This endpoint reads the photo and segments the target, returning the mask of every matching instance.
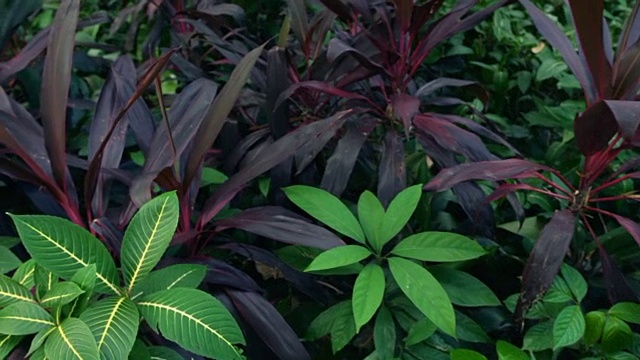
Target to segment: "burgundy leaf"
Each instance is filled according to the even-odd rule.
[[[325,132],[319,136],[312,142],[307,144],[296,152],[294,156],[295,160],[296,169],[295,176],[303,172],[322,150],[324,148],[328,141],[332,139],[338,130],[338,128],[331,128],[330,131]]]
[[[263,291],[250,276],[223,261],[213,258],[206,257],[202,258],[195,258],[191,259],[191,263],[206,265],[208,267],[208,271],[203,282],[216,286],[230,287],[231,288],[243,291],[248,291],[262,293]],[[176,258],[163,259],[163,261],[169,263],[181,262],[185,260]]]
[[[323,5],[324,5],[331,11],[341,18],[342,21],[347,22],[352,19],[352,11],[343,1],[339,0],[320,0]]]
[[[486,199],[487,202],[491,202],[506,196],[516,191],[521,190],[538,191],[539,189],[530,185],[522,183],[517,183],[513,184],[509,183],[503,183],[498,186]]]
[[[101,218],[97,218],[92,221],[90,225],[91,230],[98,234],[103,241],[114,255],[119,257],[123,235],[123,234],[107,217],[103,217]]]
[[[484,192],[477,184],[470,182],[463,182],[452,187],[452,191],[456,196],[459,204],[467,216],[472,222],[472,227],[473,231],[487,238],[495,238],[495,219],[491,205],[484,200],[485,196]]]
[[[395,196],[407,186],[405,158],[404,153],[404,145],[401,137],[394,129],[388,128],[385,136],[383,146],[381,151],[382,155],[380,162],[378,174],[378,178],[377,195],[384,206],[388,205]]]
[[[218,3],[218,4],[211,2],[199,2],[197,6],[197,11],[210,15],[214,16],[218,16],[225,15],[233,17],[236,21],[240,21],[244,19],[245,14],[243,8],[239,5],[228,3]]]
[[[312,80],[296,83],[292,85],[280,95],[275,105],[278,106],[283,102],[294,94],[297,90],[301,88],[320,92],[335,96],[341,98],[363,100],[368,102],[372,102],[368,98],[361,95],[343,90],[332,86],[327,83],[319,81]]]
[[[414,10],[414,0],[394,0],[396,7],[396,16],[399,20],[400,26],[400,32],[405,33],[410,29],[413,10]]]
[[[633,238],[638,244],[640,247],[640,225],[636,222],[628,218],[612,213],[608,213],[608,215],[614,218]]]
[[[576,115],[574,122],[574,129],[576,141],[579,150],[586,155],[591,155],[606,148],[609,142],[618,130],[618,125],[610,109],[603,100],[590,107],[583,113]]]
[[[596,241],[599,251],[599,255],[602,266],[604,281],[609,299],[612,304],[625,301],[632,302],[637,302],[638,298],[630,287],[621,270],[599,241]]]
[[[450,78],[442,77],[431,81],[422,86],[415,92],[414,96],[418,97],[427,96],[440,89],[446,87],[461,87],[473,85],[478,84],[473,81],[456,79]]]
[[[276,139],[282,137],[290,130],[289,113],[287,106],[275,106],[279,96],[289,87],[287,54],[284,48],[276,47],[268,51],[267,58],[267,83],[265,107],[272,136]]]
[[[414,6],[411,16],[412,14],[410,33],[414,38],[417,37],[419,32],[428,21],[432,19],[435,14],[445,1],[441,0],[427,0],[418,5],[419,4],[414,4]]]
[[[632,11],[626,19],[623,29],[623,32],[619,39],[618,48],[618,53],[624,53],[631,46],[636,44],[640,37],[640,16],[638,16],[640,11],[640,2],[636,1]]]
[[[308,222],[305,218],[298,215],[291,211],[284,208],[273,206],[265,206],[245,210],[239,214],[214,222],[219,230],[230,228],[237,228],[278,241],[293,244],[313,247],[325,250],[338,246],[346,245],[345,243],[331,232],[321,227]]]
[[[568,209],[555,212],[549,223],[545,225],[530,255],[523,273],[522,284],[522,288],[514,314],[515,321],[522,327],[526,313],[536,300],[542,297],[551,285],[561,266],[566,253],[572,240],[575,229],[575,215]]]
[[[548,167],[520,159],[508,159],[506,160],[485,161],[466,163],[462,164],[445,169],[439,172],[429,183],[424,186],[424,191],[442,191],[448,189],[457,184],[465,181],[474,180],[485,180],[496,181],[510,179],[516,179],[534,177],[539,170],[550,170]]]
[[[255,131],[251,133],[242,139],[233,150],[226,160],[224,167],[224,173],[233,173],[238,165],[245,156],[250,150],[254,146],[269,135],[269,129],[264,128]]]
[[[387,73],[387,70],[381,65],[373,61],[372,60],[372,54],[363,53],[357,49],[348,45],[339,39],[333,37],[329,42],[326,55],[328,60],[331,62],[337,62],[345,56],[350,55],[357,61],[359,65],[364,67],[376,73]],[[354,41],[361,39],[367,41],[367,45],[369,40],[361,36]],[[370,49],[374,49],[372,46]]]
[[[463,117],[452,115],[440,115],[440,117],[448,120],[455,124],[463,125],[464,126],[473,132],[481,136],[504,146],[515,154],[519,154],[519,151],[504,139],[502,137],[476,122]]]
[[[612,98],[615,99],[630,100],[635,96],[640,80],[640,42],[631,46],[623,52],[618,52],[618,56],[614,65],[613,74],[613,91]]]
[[[286,0],[287,8],[291,21],[291,27],[298,40],[300,44],[306,44],[307,42],[306,35],[309,29],[309,25],[307,15],[306,5],[304,0]]]
[[[627,139],[630,139],[636,136],[640,122],[640,102],[634,101],[604,100],[604,102],[610,110],[618,126],[623,137]]]
[[[401,120],[404,126],[405,134],[408,138],[412,122],[415,115],[419,112],[420,104],[420,100],[416,97],[410,95],[404,94],[392,94],[390,97],[391,102],[390,103],[392,109],[395,117]]]
[[[604,16],[602,20],[603,26],[603,39],[604,51],[606,59],[611,69],[611,65],[614,64],[613,43],[612,35],[611,30]]]

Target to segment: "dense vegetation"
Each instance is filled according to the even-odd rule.
[[[624,0],[391,0],[196,1],[0,0],[0,294],[0,358],[21,359],[366,359],[371,360],[474,359],[640,359],[640,230],[637,182],[640,177],[640,102],[640,3]]]

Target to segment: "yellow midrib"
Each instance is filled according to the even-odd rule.
[[[73,346],[64,332],[61,326],[58,329],[64,342],[66,343],[69,348],[77,358],[82,360],[83,359],[81,355],[79,353]]]
[[[103,344],[114,317],[123,301],[127,299],[123,297],[118,300],[108,318],[103,331],[100,339],[97,345],[98,345],[99,352]]]
[[[54,326],[56,324],[50,321],[40,319],[23,317],[17,316],[2,316],[1,319],[21,320],[29,322],[40,323]]]

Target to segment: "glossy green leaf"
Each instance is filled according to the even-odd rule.
[[[381,250],[383,245],[383,240],[381,231],[385,217],[385,211],[383,206],[375,195],[371,192],[367,190],[361,194],[358,203],[358,218],[365,235],[369,242],[378,253]]]
[[[388,259],[391,272],[394,278],[402,291],[420,311],[443,331],[448,334],[455,337],[455,316],[452,304],[445,291],[431,273],[419,265],[413,262],[402,258],[393,257]]]
[[[540,351],[550,349],[554,347],[554,342],[553,331],[554,323],[551,321],[545,321],[537,324],[530,328],[526,333],[523,340],[523,350]]]
[[[604,312],[600,311],[593,311],[585,314],[585,330],[584,341],[585,345],[590,346],[597,343],[600,339],[602,335],[607,316]]]
[[[424,233],[415,234],[402,240],[391,252],[396,255],[419,260],[435,262],[445,262],[462,261],[477,258],[486,254],[486,251],[476,242],[464,236],[455,233],[437,232],[422,232]]]
[[[36,263],[34,259],[30,259],[20,265],[13,274],[12,279],[16,281],[28,289],[31,289],[35,284],[34,274],[35,274]]]
[[[385,278],[383,270],[380,266],[374,263],[370,263],[364,267],[356,279],[353,290],[352,305],[356,329],[357,334],[361,327],[367,323],[374,315],[382,303],[385,287]]]
[[[132,289],[154,268],[170,244],[177,226],[179,211],[178,199],[175,192],[167,192],[153,199],[142,206],[132,219],[124,234],[121,251],[121,263],[127,287],[126,291],[130,294]]]
[[[156,332],[160,331],[164,337],[177,343],[184,348],[194,353],[223,360],[242,358],[241,351],[233,344],[244,344],[244,338],[235,320],[223,304],[212,296],[200,290],[184,288],[173,288],[144,296],[137,305],[143,317]]]
[[[12,251],[7,248],[3,246],[0,246],[0,273],[3,274],[13,270],[20,266],[22,263],[15,255]]]
[[[422,194],[422,184],[418,184],[407,188],[400,192],[391,202],[387,208],[383,224],[381,228],[382,233],[381,238],[382,243],[385,244],[400,232],[410,219],[418,204]]]
[[[373,334],[374,344],[378,356],[384,359],[393,359],[396,346],[396,326],[390,311],[383,305],[378,312],[375,322]]]
[[[44,351],[43,345],[50,334],[57,330],[57,326],[50,326],[50,327],[43,329],[36,334],[33,338],[31,342],[30,347],[26,355],[27,357],[33,353],[40,349],[40,350]]]
[[[137,285],[132,292],[132,299],[144,294],[150,294],[162,290],[178,287],[197,288],[205,277],[207,271],[207,267],[203,265],[193,264],[175,264],[153,271],[140,282]]]
[[[23,336],[5,335],[0,335],[0,359],[5,359],[11,352],[20,342],[23,338]]]
[[[360,224],[356,218],[346,205],[333,195],[323,190],[312,187],[300,185],[286,187],[283,190],[287,197],[296,205],[313,217],[336,231],[361,243],[365,244],[365,236]]]
[[[43,307],[50,308],[54,308],[70,303],[85,292],[76,284],[72,282],[62,282],[53,285],[51,289],[40,299],[40,303]]]
[[[10,215],[14,222],[25,247],[38,264],[57,275],[65,279],[71,278],[78,270],[91,264],[95,264],[98,281],[96,285],[96,291],[103,293],[119,293],[118,278],[115,265],[106,247],[86,230],[64,219],[42,215],[21,216],[17,215]]]
[[[23,335],[34,334],[42,330],[55,325],[51,316],[47,311],[37,304],[29,302],[16,302],[0,310],[0,334],[13,335]]]
[[[484,329],[476,322],[472,319],[463,313],[455,310],[456,318],[456,334],[459,340],[475,343],[492,343],[492,339],[488,336]]]
[[[36,296],[41,299],[48,292],[52,289],[54,285],[58,283],[60,279],[57,275],[41,266],[38,263],[35,268],[35,272],[34,274],[36,290]]]
[[[80,319],[84,321],[90,329],[94,337],[102,359],[126,359],[132,348],[138,332],[139,316],[138,311],[134,303],[126,298],[110,297],[91,305],[81,314]]]
[[[587,282],[585,280],[578,270],[564,263],[561,268],[561,274],[577,302],[581,302],[587,294],[588,288]]]
[[[26,288],[16,281],[4,275],[0,275],[0,307],[5,307],[13,303],[21,301],[28,302],[35,302],[33,295]]]
[[[432,321],[425,317],[413,323],[409,329],[406,338],[404,339],[406,346],[411,346],[419,343],[427,339],[433,335],[436,331],[437,327]]]
[[[44,346],[46,357],[50,359],[55,359],[99,360],[100,358],[95,340],[88,326],[82,320],[75,318],[67,318],[60,324],[52,334],[48,336]]]
[[[372,255],[370,251],[366,248],[358,245],[344,245],[346,246],[341,246],[330,249],[318,255],[304,271],[313,271],[330,269],[357,263]]]
[[[487,360],[487,358],[483,355],[475,351],[466,349],[455,349],[450,352],[450,359],[453,360]]]
[[[498,340],[496,345],[496,349],[498,356],[498,360],[530,360],[530,357],[523,351],[519,348],[507,342],[502,340]]]
[[[613,316],[609,316],[606,320],[603,330],[601,340],[601,346],[605,351],[610,352],[618,351],[626,348],[632,344],[632,340],[633,332],[627,323]]]
[[[430,269],[430,271],[442,286],[453,304],[463,306],[475,307],[480,306],[499,306],[501,303],[489,287],[476,278],[469,274],[458,270],[440,267]]]
[[[584,336],[585,328],[585,320],[580,307],[576,305],[566,307],[559,313],[554,322],[553,328],[554,348],[555,349],[575,344]]]
[[[640,304],[628,302],[621,302],[613,305],[609,310],[609,314],[619,319],[632,323],[636,324],[640,324]]]
[[[336,319],[341,318],[353,319],[351,300],[347,300],[338,303],[330,307],[318,315],[310,324],[305,336],[305,339],[312,340],[318,339],[331,333],[331,330]]]

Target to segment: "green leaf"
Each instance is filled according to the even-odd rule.
[[[422,184],[418,184],[407,188],[402,191],[392,200],[387,209],[381,229],[382,233],[381,238],[382,245],[385,244],[401,231],[410,219],[418,204],[422,194]]]
[[[30,259],[20,265],[13,274],[12,279],[16,281],[28,289],[31,289],[35,284],[34,274],[35,274],[36,263],[34,259]]]
[[[452,304],[443,288],[430,272],[425,269],[421,266],[411,261],[401,258],[393,257],[388,259],[391,272],[394,278],[402,291],[420,311],[443,331],[448,334],[455,337],[455,316]]]
[[[396,326],[390,311],[383,305],[378,312],[375,322],[373,335],[375,348],[379,357],[383,359],[393,359],[396,346]]]
[[[618,351],[626,348],[632,344],[632,338],[633,334],[631,329],[628,324],[614,316],[609,316],[606,320],[602,333],[601,344],[602,347],[605,351],[610,352]]]
[[[364,324],[368,323],[382,303],[385,287],[385,278],[383,270],[380,266],[374,263],[366,265],[356,279],[353,290],[352,305],[356,329],[356,334]]]
[[[75,318],[67,318],[61,323],[51,335],[49,335],[45,343],[45,353],[47,358],[52,359],[62,359],[95,360],[99,360],[100,358],[95,340],[88,326],[82,320]]]
[[[77,315],[82,313],[88,305],[94,290],[97,278],[96,273],[96,266],[93,264],[85,268],[79,270],[72,276],[71,281],[79,286],[84,292],[84,293],[77,298],[71,308],[70,314]]]
[[[20,342],[23,338],[23,336],[5,335],[0,335],[0,359],[5,359]]]
[[[351,300],[347,300],[338,303],[332,306],[321,313],[311,322],[304,339],[310,340],[314,340],[325,336],[331,333],[331,329],[336,319],[341,318],[346,318],[350,320],[353,318]]]
[[[149,349],[143,340],[137,338],[134,343],[133,347],[130,353],[129,352],[128,360],[152,360],[151,355]],[[182,357],[181,360],[185,360]]]
[[[604,312],[600,311],[593,311],[585,314],[585,330],[584,341],[585,345],[590,346],[596,344],[600,339],[602,335],[607,316]]]
[[[472,319],[461,312],[455,310],[456,318],[456,334],[459,340],[476,343],[491,343],[492,341],[483,328],[477,323]]]
[[[35,274],[34,274],[36,289],[36,296],[41,299],[48,292],[53,288],[53,286],[59,282],[59,277],[50,271],[41,266],[37,264],[35,268]]]
[[[333,321],[330,334],[333,354],[335,354],[346,346],[356,334],[355,324],[353,320],[353,315],[351,310],[348,317],[338,317]]]
[[[453,269],[440,267],[430,269],[430,271],[442,286],[453,304],[472,307],[479,306],[499,306],[501,303],[489,287],[476,278],[464,272]]]
[[[157,360],[185,360],[182,356],[175,351],[170,348],[162,346],[150,346],[148,349],[152,359]]]
[[[633,303],[629,302],[620,302],[612,306],[609,311],[609,314],[619,319],[632,323],[636,324],[640,324],[640,304]]]
[[[381,231],[385,217],[385,211],[383,206],[374,194],[367,190],[361,194],[358,203],[358,218],[366,237],[378,254],[384,245]]]
[[[372,255],[370,251],[366,248],[358,245],[344,245],[346,246],[341,246],[330,249],[318,255],[305,270],[305,272],[330,269],[352,264],[357,263]]]
[[[47,328],[43,329],[36,334],[32,340],[30,347],[25,357],[27,357],[36,351],[40,349],[44,351],[43,345],[50,334],[57,330],[57,326],[52,326]]]
[[[498,360],[530,360],[530,357],[523,351],[519,348],[507,342],[502,340],[498,340],[496,345],[496,349],[498,356]]]
[[[17,258],[13,252],[4,246],[0,246],[0,273],[4,274],[15,269],[23,263]]]
[[[576,301],[581,302],[587,294],[588,288],[587,283],[579,271],[570,266],[564,263],[561,268],[561,273]]]
[[[221,184],[228,180],[227,176],[219,170],[208,167],[202,167],[202,173],[200,187],[203,187],[214,184]]]
[[[233,317],[222,303],[210,295],[200,290],[184,288],[173,288],[145,296],[137,305],[142,315],[154,330],[162,332],[164,337],[177,343],[188,351],[204,356],[222,359],[242,359],[240,351],[234,344],[245,344],[243,335]]]
[[[283,190],[286,196],[296,205],[313,217],[336,231],[361,243],[365,244],[365,236],[359,222],[345,204],[333,195],[323,190],[312,187],[300,185],[286,187]]]
[[[554,340],[553,333],[554,323],[551,321],[545,321],[537,324],[530,328],[525,335],[523,341],[523,349],[526,350],[536,351],[540,351],[553,348],[554,344]]]
[[[167,192],[155,198],[144,204],[132,219],[125,232],[122,243],[121,254],[121,262],[128,293],[154,268],[168,247],[173,237],[178,222],[179,210],[178,198],[175,192]]]
[[[28,302],[16,302],[0,310],[0,333],[8,335],[24,335],[33,334],[55,325],[50,314],[40,306],[36,304]]]
[[[475,351],[466,349],[455,349],[450,352],[450,359],[453,360],[487,360],[487,358],[483,355]]]
[[[437,330],[437,326],[431,321],[425,317],[412,324],[410,328],[404,341],[406,346],[411,346],[419,343],[431,337]]]
[[[91,264],[96,264],[96,274],[99,280],[95,290],[102,293],[112,293],[119,294],[118,279],[115,265],[106,247],[86,230],[64,219],[42,215],[23,216],[10,214],[26,249],[37,263],[55,274],[65,279],[72,277],[78,270]]]
[[[62,282],[53,285],[51,289],[41,298],[40,303],[43,307],[50,308],[54,308],[70,303],[85,292],[76,284],[72,282]]]
[[[447,262],[462,261],[476,258],[485,255],[486,251],[476,242],[464,236],[455,233],[439,232],[422,232],[424,233],[415,234],[402,240],[391,252],[396,255],[424,261],[439,262]]]
[[[13,303],[21,301],[35,303],[33,295],[23,286],[16,281],[4,275],[0,275],[0,307],[5,307]]]
[[[567,70],[567,65],[563,61],[552,58],[548,58],[543,61],[538,68],[536,75],[536,81],[540,82],[559,75]]]
[[[19,237],[9,236],[0,236],[0,246],[10,249],[19,244],[21,241]]]
[[[126,359],[132,348],[138,332],[139,318],[138,310],[133,302],[126,298],[109,297],[91,305],[81,314],[80,319],[86,323],[94,337],[99,351],[102,358],[111,359]]]
[[[174,264],[158,270],[153,271],[140,282],[133,290],[133,299],[143,294],[150,294],[162,290],[178,287],[197,288],[205,277],[207,271],[207,267],[203,265],[193,264]]]
[[[553,327],[554,350],[563,347],[575,344],[583,337],[585,330],[585,320],[580,307],[576,305],[572,305],[564,308],[556,318]]]

